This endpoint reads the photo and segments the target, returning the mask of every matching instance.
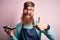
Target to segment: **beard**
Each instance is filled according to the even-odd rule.
[[[24,24],[30,24],[34,22],[33,15],[25,13],[23,13],[21,18],[21,22]]]

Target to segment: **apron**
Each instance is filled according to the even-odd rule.
[[[23,28],[23,24],[22,27],[22,28],[20,32],[20,39],[18,40],[39,40],[39,38],[35,28],[34,27],[31,29],[27,29]]]

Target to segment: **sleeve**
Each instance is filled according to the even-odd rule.
[[[16,27],[16,34],[10,38],[12,39],[10,40],[18,40],[20,38],[20,34],[19,36],[21,28],[21,24],[18,24]]]
[[[55,40],[55,36],[53,31],[50,26],[51,25],[48,25],[48,29],[46,30],[41,31],[48,37],[46,38],[49,38],[51,40]]]
[[[11,40],[17,40],[17,37],[16,39],[15,34],[12,38],[11,36]]]

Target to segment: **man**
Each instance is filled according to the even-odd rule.
[[[28,1],[24,3],[23,13],[21,19],[21,23],[17,24],[16,30],[16,34],[15,36],[13,30],[6,30],[4,31],[8,33],[7,34],[11,37],[12,40],[41,40],[41,33],[44,33],[47,37],[48,38],[51,40],[54,40],[54,34],[51,29],[50,25],[42,23],[40,20],[40,17],[38,17],[38,20],[34,19],[33,14],[34,16],[34,8],[35,4],[32,2]]]

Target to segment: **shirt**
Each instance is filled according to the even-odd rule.
[[[41,31],[37,29],[36,30],[37,34],[40,39],[41,40],[41,33],[44,33],[47,37],[48,39],[53,40],[55,39],[55,36],[53,30],[52,31],[51,26],[49,30],[45,30]],[[18,25],[17,23],[16,30],[16,35],[12,36],[11,39],[12,40],[18,40],[20,37],[20,32],[22,28],[22,25],[24,24],[20,23]],[[34,25],[32,26],[34,26],[39,22],[36,20],[34,20]],[[49,26],[50,26],[50,25],[49,24]],[[29,28],[29,27],[28,26],[28,28]]]

